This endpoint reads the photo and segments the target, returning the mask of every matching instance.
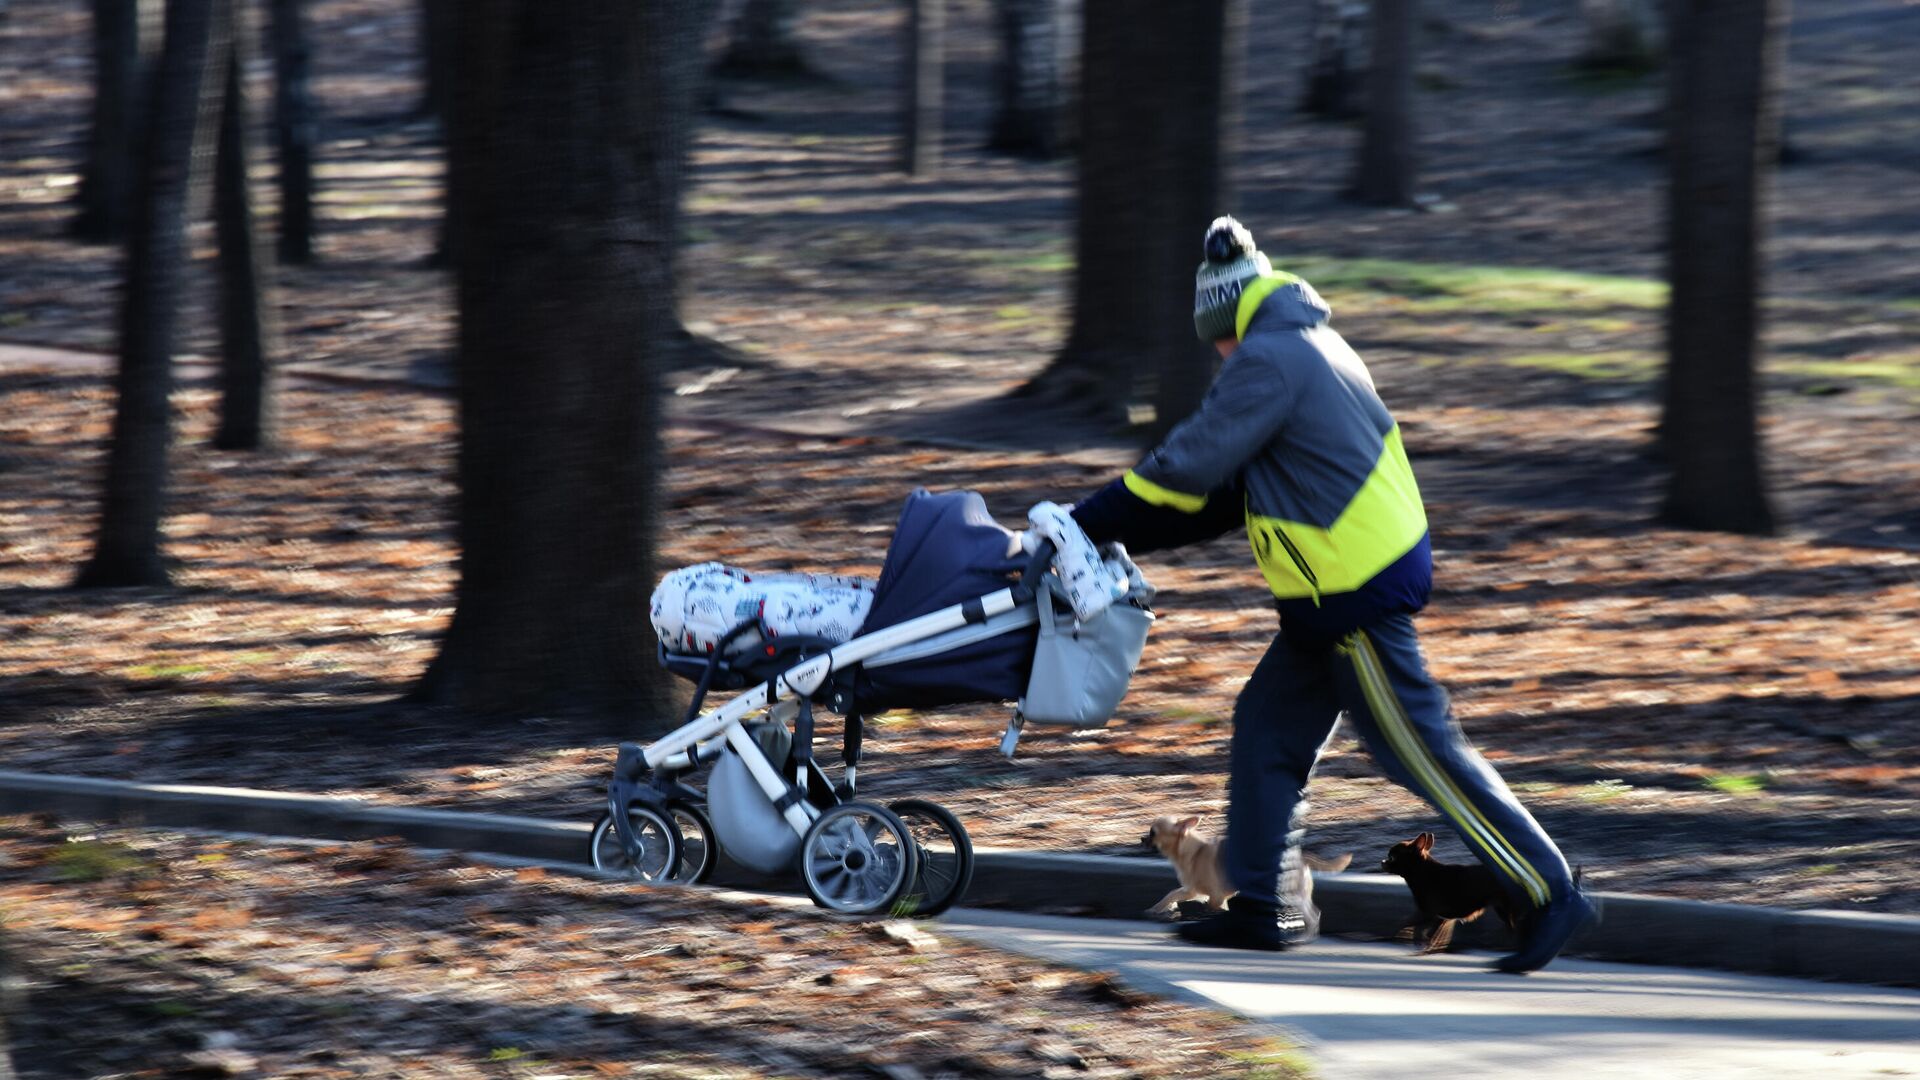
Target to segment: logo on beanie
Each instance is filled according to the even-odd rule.
[[[1236,307],[1247,282],[1258,275],[1249,265],[1244,276],[1234,278],[1197,290],[1195,299],[1194,314],[1199,315],[1225,307]]]

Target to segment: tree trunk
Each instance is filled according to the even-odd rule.
[[[645,613],[654,575],[653,529],[659,450],[656,370],[674,326],[671,262],[704,6],[696,0],[577,0],[560,20],[539,0],[469,0],[459,19],[450,130],[450,179],[457,222],[460,579],[456,610],[440,652],[417,687],[415,698],[489,716],[581,715],[634,728],[658,720],[666,688],[653,660]]]
[[[444,124],[452,92],[451,53],[454,46],[453,22],[457,0],[420,0],[419,44],[422,62],[422,95],[416,111],[418,115]]]
[[[943,127],[943,95],[946,0],[909,0],[909,13],[904,77],[903,134],[901,166],[907,174],[926,176],[936,173],[940,168]]]
[[[1058,144],[1064,153],[1075,153],[1080,143],[1079,119],[1081,111],[1082,61],[1084,9],[1083,0],[1053,0],[1056,6],[1055,20],[1060,92],[1060,106],[1056,113]]]
[[[92,242],[117,242],[126,236],[139,146],[139,107],[161,12],[157,0],[92,0],[95,85],[86,160],[77,198],[77,213],[70,228],[75,237]]]
[[[1580,66],[1594,70],[1637,73],[1647,72],[1657,66],[1660,49],[1654,31],[1654,15],[1647,0],[1581,0],[1585,42],[1578,60]]]
[[[1674,0],[1672,7],[1670,101],[1669,277],[1672,290],[1668,319],[1669,354],[1662,425],[1671,472],[1662,518],[1684,527],[1764,535],[1775,527],[1762,473],[1756,371],[1766,203],[1777,153],[1780,71],[1785,51],[1786,0]]]
[[[259,244],[248,183],[249,131],[244,93],[245,9],[235,6],[230,60],[227,64],[215,166],[215,217],[219,267],[222,395],[221,422],[213,444],[220,449],[260,449],[271,445],[273,434],[273,400],[271,376],[277,343],[273,306],[264,294],[271,267]]]
[[[1367,103],[1362,142],[1354,187],[1355,198],[1374,205],[1405,206],[1412,204],[1416,179],[1416,137],[1413,102],[1416,8],[1416,0],[1374,0],[1372,11],[1372,52],[1366,77]]]
[[[730,27],[728,44],[717,67],[718,74],[737,77],[797,77],[812,74],[798,46],[794,32],[797,21],[798,0],[747,0]]]
[[[310,52],[303,11],[304,0],[271,0],[271,36],[276,75],[274,114],[280,200],[278,258],[282,263],[305,264],[311,261],[313,238],[313,184],[312,163],[316,124],[309,77]]]
[[[1059,149],[1060,85],[1059,13],[1054,0],[996,0],[995,11],[1001,40],[996,70],[996,111],[988,144],[990,150],[1040,159],[1055,157]]]
[[[13,1066],[8,1029],[8,1019],[23,1009],[22,994],[12,973],[7,948],[5,926],[0,923],[0,1080],[16,1080],[17,1075]],[[4,13],[4,4],[0,4],[0,13]]]
[[[458,46],[457,30],[459,13],[456,0],[422,0],[422,20],[421,29],[426,87],[421,107],[441,126],[443,148],[449,141],[450,114],[454,103],[454,53]],[[458,217],[453,206],[454,195],[450,181],[443,180],[440,219],[435,249],[426,263],[430,268],[445,269],[454,266],[455,226]]]
[[[1158,433],[1188,413],[1205,391],[1215,359],[1211,348],[1194,337],[1191,314],[1195,269],[1201,260],[1201,240],[1210,219],[1226,211],[1221,129],[1235,114],[1225,31],[1234,4],[1221,0],[1175,5],[1156,0],[1104,0],[1085,8],[1074,317],[1065,349],[1025,392],[1084,406],[1091,412]]]
[[[170,427],[171,352],[186,248],[186,224],[204,201],[207,150],[221,94],[233,0],[173,0],[166,7],[165,39],[143,127],[142,180],[135,202],[120,323],[120,355],[116,381],[117,402],[104,487],[102,512],[91,560],[78,576],[77,588],[167,584],[168,579],[159,549]]]
[[[1306,84],[1301,107],[1308,114],[1329,119],[1348,119],[1362,115],[1359,103],[1361,85],[1368,66],[1365,34],[1367,25],[1365,4],[1350,0],[1310,0],[1310,46]]]

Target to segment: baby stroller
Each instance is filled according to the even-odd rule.
[[[915,798],[881,804],[856,797],[864,717],[889,709],[938,707],[985,701],[1019,701],[1000,748],[1011,757],[1026,722],[1102,727],[1124,695],[1150,626],[1152,591],[1118,547],[1104,551],[1102,585],[1125,593],[1096,615],[1076,619],[1049,540],[1025,556],[975,492],[932,494],[920,489],[907,498],[864,621],[847,640],[778,632],[759,616],[742,619],[699,656],[660,645],[661,664],[697,685],[684,726],[648,745],[620,745],[605,812],[590,834],[592,864],[648,883],[705,881],[722,852],[741,866],[766,875],[796,870],[814,903],[839,913],[933,916],[960,901],[972,876],[973,854],[965,828],[946,808]],[[834,783],[812,755],[816,706],[843,714],[842,773]],[[726,705],[702,713],[709,693],[739,691]],[[704,790],[688,781],[711,762]],[[1084,563],[1070,576],[1077,587]]]

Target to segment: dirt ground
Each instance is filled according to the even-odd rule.
[[[1756,541],[1650,528],[1659,482],[1644,453],[1659,340],[1657,86],[1575,79],[1569,8],[1434,6],[1421,85],[1426,185],[1443,201],[1433,214],[1354,209],[1338,200],[1354,133],[1292,117],[1287,5],[1259,18],[1239,207],[1268,251],[1320,283],[1402,422],[1435,528],[1439,592],[1421,624],[1430,660],[1469,734],[1598,888],[1797,906],[1920,913],[1913,866],[1920,855],[1920,451],[1913,442],[1920,335],[1915,275],[1916,72],[1896,51],[1920,7],[1839,0],[1796,11],[1788,129],[1796,150],[1775,198],[1767,437],[1786,534]],[[168,530],[179,590],[82,596],[61,590],[84,556],[111,397],[97,366],[38,363],[0,372],[0,756],[13,768],[351,793],[390,800],[590,818],[620,732],[542,721],[476,731],[459,718],[383,708],[424,666],[451,605],[449,364],[450,294],[445,276],[426,270],[439,180],[429,127],[406,118],[418,89],[406,10],[354,0],[314,4],[324,131],[320,263],[283,272],[280,302],[291,367],[418,383],[291,383],[285,448],[245,458],[206,449],[212,391],[191,380],[178,396],[182,441]],[[948,170],[929,182],[889,173],[891,20],[849,0],[809,4],[802,32],[832,82],[798,87],[732,84],[700,136],[687,218],[685,316],[739,359],[675,375],[664,560],[874,572],[908,487],[976,487],[1008,522],[1037,498],[1077,498],[1131,459],[1122,437],[981,403],[1034,373],[1064,334],[1070,227],[1069,169],[981,155],[988,50],[980,5],[959,8]],[[1146,560],[1163,616],[1118,722],[1104,733],[1032,733],[1012,763],[993,754],[1000,709],[881,717],[872,727],[866,783],[951,804],[983,844],[1120,852],[1156,813],[1203,812],[1219,828],[1230,702],[1274,630],[1258,577],[1239,541]],[[113,256],[62,238],[86,100],[84,4],[16,0],[1,50],[0,338],[90,349],[112,345]],[[1439,822],[1340,739],[1315,780],[1312,847],[1368,865],[1391,843]],[[188,348],[211,349],[210,291],[198,289],[187,316]]]

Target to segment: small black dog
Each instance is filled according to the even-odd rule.
[[[1395,844],[1382,862],[1382,868],[1405,879],[1419,910],[1418,920],[1401,931],[1400,937],[1420,943],[1422,954],[1448,949],[1456,923],[1473,921],[1491,907],[1510,930],[1517,930],[1518,916],[1492,871],[1478,863],[1460,865],[1441,863],[1430,856],[1435,834],[1424,832],[1413,839]]]

